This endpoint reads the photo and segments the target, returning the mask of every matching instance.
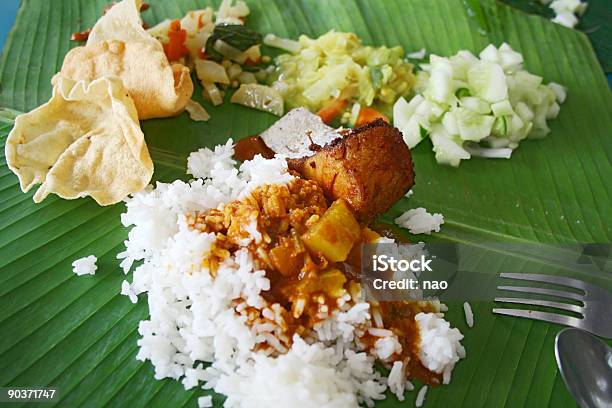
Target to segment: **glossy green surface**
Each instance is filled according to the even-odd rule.
[[[301,33],[320,35],[330,29],[354,31],[368,44],[402,45],[408,52],[426,47],[429,52],[448,56],[463,48],[478,52],[489,43],[506,41],[525,56],[527,70],[569,87],[569,96],[558,119],[551,123],[552,133],[544,140],[523,142],[510,160],[471,159],[457,169],[437,165],[427,141],[413,150],[417,179],[413,197],[399,201],[385,217],[387,221],[406,209],[422,206],[444,214],[446,222],[441,232],[427,239],[459,242],[475,252],[467,258],[487,276],[478,282],[462,282],[467,285],[495,286],[495,275],[509,266],[486,250],[487,242],[611,242],[612,233],[611,167],[612,143],[612,96],[587,36],[491,1],[483,6],[491,32],[482,35],[475,20],[469,17],[461,0],[344,0],[322,1],[249,0],[252,10],[248,25],[262,32],[295,38]],[[62,406],[194,406],[202,390],[184,391],[178,381],[154,381],[152,365],[135,360],[138,321],[148,316],[145,295],[136,306],[118,293],[124,277],[115,258],[127,234],[118,221],[124,206],[99,207],[90,199],[67,201],[52,196],[37,206],[31,200],[32,193],[23,194],[2,157],[0,169],[0,385],[46,385],[59,387]],[[467,329],[460,303],[450,305],[449,320],[464,332],[468,357],[456,367],[451,385],[428,391],[426,407],[572,406],[573,402],[556,371],[552,346],[559,326],[491,315],[492,301],[473,302],[476,327]],[[103,9],[104,0],[24,0],[0,63],[0,105],[22,111],[32,109],[50,97],[50,77],[59,69],[63,56],[71,46],[70,33],[91,26]],[[216,108],[207,106],[212,118],[208,123],[193,123],[185,116],[142,123],[156,166],[155,179],[168,180],[184,176],[185,154],[195,149],[258,133],[275,121],[274,116],[229,104]],[[168,1],[156,0],[142,16],[150,24],[210,4],[206,1],[184,0]],[[72,260],[92,253],[99,257],[97,275],[77,278],[71,271]],[[511,267],[516,271],[556,273],[561,266],[541,263],[537,257],[517,258]],[[377,407],[410,406],[391,397]],[[0,125],[2,145],[11,125]],[[415,392],[406,397],[414,402]],[[224,398],[215,396],[218,405]]]

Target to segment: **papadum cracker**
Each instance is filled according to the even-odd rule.
[[[20,115],[16,118],[14,127],[7,139],[5,150],[6,159],[10,169],[19,177],[21,189],[26,192],[36,184],[41,184],[34,196],[34,201],[38,203],[51,193],[67,199],[90,196],[101,205],[109,205],[121,201],[129,194],[142,190],[149,182],[153,173],[153,165],[138,120],[136,109],[120,79],[115,77],[100,78],[90,83],[57,77],[51,99],[46,103],[28,113]]]
[[[139,119],[146,119],[173,116],[183,111],[193,92],[193,84],[187,67],[178,63],[170,64],[159,41],[152,37],[143,27],[139,12],[141,0],[123,0],[112,7],[94,25],[85,46],[77,47],[69,51],[65,57],[61,71],[52,81],[54,84],[59,76],[77,80],[91,81],[105,76],[116,75],[122,80],[135,104]]]
[[[142,26],[142,20],[140,16],[141,0],[124,0],[112,5],[100,18],[92,28],[87,40],[87,45],[91,45],[110,40],[117,40],[125,42],[142,41],[149,41],[154,40],[146,31]]]

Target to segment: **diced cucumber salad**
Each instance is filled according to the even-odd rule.
[[[429,64],[422,64],[414,89],[416,94],[409,102],[401,96],[393,107],[393,124],[402,131],[406,143],[412,148],[427,136],[431,139],[437,162],[457,166],[464,160],[474,156],[494,158],[508,158],[523,138],[544,138],[549,132],[547,120],[556,118],[567,93],[563,86],[553,83],[544,86],[542,77],[531,74],[523,69],[523,56],[505,43],[498,48],[490,44],[477,57],[468,51],[461,51],[449,58],[430,55]]]

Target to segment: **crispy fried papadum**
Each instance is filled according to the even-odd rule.
[[[52,192],[67,200],[91,195],[100,205],[110,205],[120,201],[130,194],[141,190],[149,183],[153,172],[153,165],[138,120],[136,109],[120,79],[115,77],[100,78],[90,83],[57,77],[51,100],[30,112],[18,116],[6,142],[5,153],[9,168],[19,177],[21,188],[25,193],[35,184],[41,184],[34,196],[34,201],[38,203]]]
[[[139,119],[146,119],[172,116],[182,112],[193,94],[193,84],[187,67],[179,63],[170,64],[160,43],[143,29],[139,12],[141,0],[124,0],[110,8],[106,14],[99,19],[92,29],[86,45],[72,49],[65,57],[61,71],[51,82],[56,83],[58,76],[79,80],[91,81],[109,75],[118,76],[123,82],[135,104]]]
[[[91,45],[110,40],[117,40],[125,42],[138,41],[150,41],[155,39],[142,27],[142,20],[140,16],[140,11],[142,4],[142,0],[124,0],[114,4],[100,17],[92,28],[88,36],[87,45]]]

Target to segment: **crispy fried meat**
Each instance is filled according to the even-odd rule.
[[[380,119],[360,128],[347,132],[346,136],[320,148],[314,155],[308,157],[288,160],[291,169],[301,174],[304,178],[316,181],[323,189],[328,199],[333,200],[342,198],[349,204],[360,222],[365,224],[386,211],[414,185],[414,173],[410,150],[404,142],[400,131]]]

